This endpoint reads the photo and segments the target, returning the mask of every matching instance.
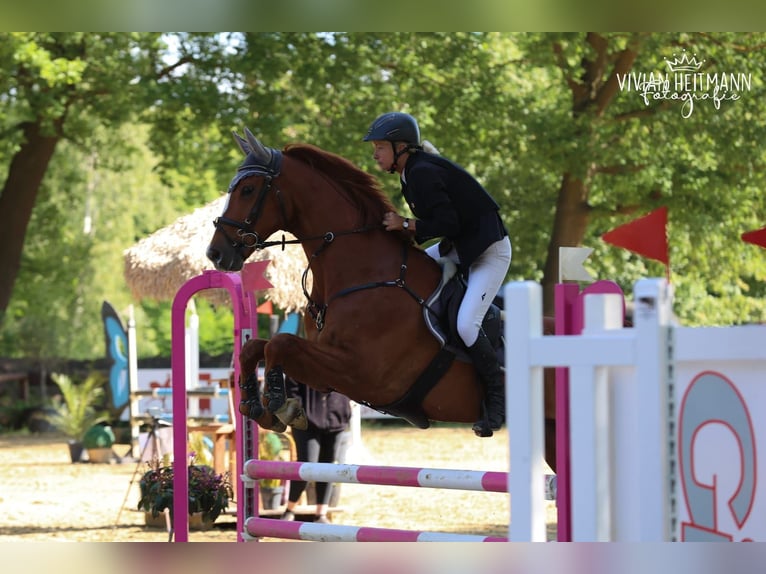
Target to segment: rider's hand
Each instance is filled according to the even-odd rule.
[[[404,219],[401,216],[394,212],[387,212],[384,216],[382,223],[386,231],[394,231],[402,229],[402,223]]]

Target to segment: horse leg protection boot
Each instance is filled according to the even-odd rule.
[[[241,394],[242,397],[239,406],[239,413],[253,420],[260,418],[265,412],[264,407],[261,401],[261,397],[259,383],[256,373],[251,373],[245,377],[245,382],[240,384]]]
[[[492,436],[492,431],[499,430],[505,420],[505,378],[504,373],[499,363],[496,352],[483,330],[480,330],[478,338],[472,346],[467,348],[468,353],[472,360],[484,387],[485,393],[484,407],[483,411],[484,417],[473,424],[473,430],[478,436],[485,437]]]
[[[264,395],[267,401],[267,407],[270,413],[275,413],[286,403],[286,388],[283,370],[281,366],[274,366],[266,373],[266,377]]]

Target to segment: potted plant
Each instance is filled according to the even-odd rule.
[[[113,454],[112,447],[115,441],[115,436],[110,426],[102,424],[97,424],[90,427],[83,436],[82,442],[83,446],[87,451],[90,462],[97,463],[108,463],[111,459]]]
[[[194,453],[187,467],[189,480],[188,495],[188,514],[192,517],[199,515],[203,528],[209,527],[228,506],[229,502],[233,497],[233,490],[228,473],[216,474],[211,466],[203,464],[194,464]],[[139,481],[140,495],[137,509],[145,511],[148,525],[151,518],[157,519],[161,513],[169,512],[171,522],[173,515],[174,463],[168,463],[166,456],[161,463],[158,458],[148,463],[149,468]]]
[[[61,394],[53,397],[53,412],[48,415],[48,419],[55,428],[69,437],[68,443],[72,462],[80,462],[83,449],[83,439],[87,431],[95,425],[108,419],[106,411],[97,408],[102,402],[104,395],[103,387],[105,380],[101,373],[93,373],[80,383],[75,383],[69,376],[61,374],[53,374],[52,378],[60,388]]]

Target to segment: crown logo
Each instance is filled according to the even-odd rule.
[[[668,67],[671,72],[696,72],[701,68],[705,60],[697,62],[696,55],[695,53],[690,59],[685,50],[684,50],[680,59],[676,57],[676,54],[673,54],[673,61],[664,58]]]

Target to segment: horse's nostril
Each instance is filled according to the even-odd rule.
[[[220,252],[216,249],[214,247],[210,246],[207,250],[206,254],[209,260],[210,260],[215,263],[219,261],[221,256]]]

